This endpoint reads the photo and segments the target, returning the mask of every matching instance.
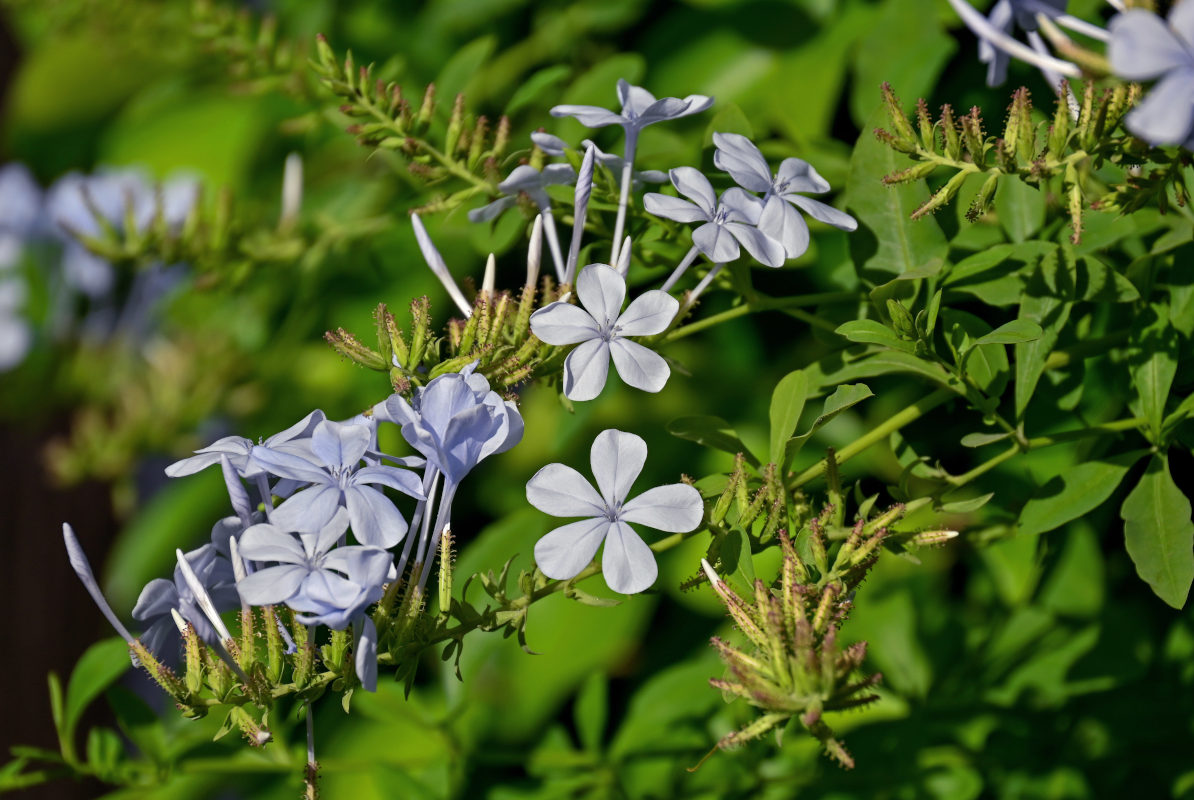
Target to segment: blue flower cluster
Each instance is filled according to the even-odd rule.
[[[23,312],[30,279],[34,277],[50,297],[48,316],[41,327],[57,336],[70,327],[75,297],[80,294],[91,300],[96,311],[84,323],[84,329],[93,332],[110,330],[114,324],[132,325],[172,282],[173,275],[164,266],[138,271],[126,306],[116,320],[111,298],[116,278],[111,264],[86,249],[76,237],[100,236],[102,223],[120,230],[129,220],[139,229],[145,229],[159,213],[169,227],[180,227],[198,201],[199,181],[182,177],[172,179],[157,187],[139,170],[126,168],[102,170],[92,175],[68,173],[43,192],[25,165],[13,163],[0,166],[0,373],[20,365],[34,342],[35,326]]]
[[[141,640],[153,653],[170,661],[178,656],[176,626],[190,624],[201,638],[219,651],[228,636],[219,615],[238,606],[287,605],[304,625],[353,630],[358,678],[368,690],[376,687],[377,630],[367,610],[382,597],[384,584],[405,577],[423,590],[440,535],[451,525],[451,504],[461,481],[482,459],[515,446],[523,435],[523,422],[515,404],[493,392],[473,364],[458,373],[443,374],[416,391],[411,400],[395,394],[366,414],[338,423],[317,410],[289,428],[256,444],[242,437],[226,437],[167,468],[167,475],[184,477],[220,463],[235,514],[215,523],[211,543],[184,555],[180,550],[174,580],[154,579],[142,592],[132,616],[145,627]],[[105,602],[68,524],[63,531],[76,572],[119,632],[131,642],[131,636]],[[399,425],[405,439],[422,457],[395,457],[378,450],[377,426],[386,422]],[[386,488],[415,500],[410,524]],[[397,561],[390,549],[406,540]]]

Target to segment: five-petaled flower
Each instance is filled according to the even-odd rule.
[[[515,168],[506,179],[499,184],[497,188],[504,196],[482,207],[473,210],[468,213],[469,220],[473,222],[485,222],[493,220],[516,203],[519,193],[526,194],[542,213],[551,209],[551,202],[546,190],[547,186],[571,184],[576,180],[576,172],[570,164],[548,164],[540,171],[529,165],[524,164]]]
[[[853,217],[819,201],[804,196],[800,193],[820,194],[829,191],[830,186],[809,163],[794,157],[783,159],[777,173],[773,175],[767,162],[756,145],[743,135],[730,133],[713,133],[713,141],[717,148],[713,164],[729,173],[740,186],[752,192],[763,193],[764,207],[759,219],[759,230],[782,243],[788,258],[796,258],[807,250],[809,242],[809,229],[797,207],[813,218],[845,231],[857,230],[857,222]]]
[[[645,336],[661,333],[674,318],[679,306],[678,301],[663,291],[649,290],[638,297],[622,312],[626,291],[626,281],[618,271],[605,264],[591,264],[582,270],[577,280],[576,292],[583,308],[564,302],[554,302],[531,315],[530,322],[533,333],[544,342],[555,345],[579,344],[564,360],[564,393],[569,399],[581,401],[595,399],[603,389],[607,378],[611,356],[619,375],[628,385],[650,392],[660,392],[670,375],[670,368],[661,356],[642,345],[628,340],[626,336]]]
[[[682,99],[671,97],[656,99],[654,95],[645,89],[630,85],[624,78],[617,82],[617,94],[622,106],[621,112],[617,113],[601,107],[584,105],[561,105],[553,107],[549,112],[556,117],[572,116],[587,127],[595,128],[618,124],[623,127],[628,137],[632,137],[647,126],[655,123],[679,118],[704,111],[712,105],[712,98],[701,95],[690,95]]]
[[[551,531],[538,541],[534,549],[536,564],[547,577],[565,581],[577,575],[590,563],[604,540],[602,568],[608,586],[625,595],[643,591],[654,583],[658,570],[652,551],[628,523],[639,523],[668,533],[693,531],[703,519],[703,501],[695,488],[684,484],[672,484],[653,488],[630,500],[626,499],[645,462],[648,448],[640,436],[609,428],[596,436],[591,449],[591,467],[599,492],[576,470],[557,462],[541,468],[526,485],[527,500],[539,510],[557,517],[585,517]]]
[[[741,254],[739,243],[759,262],[771,267],[783,266],[786,256],[784,246],[759,228],[764,209],[763,201],[736,187],[730,188],[717,198],[709,181],[699,170],[691,167],[681,167],[670,170],[669,176],[677,191],[690,200],[650,192],[644,196],[644,208],[651,214],[681,222],[701,222],[705,223],[692,231],[693,245],[714,263],[720,264],[735,261]]]
[[[1125,125],[1132,133],[1154,145],[1178,144],[1194,152],[1194,0],[1183,0],[1172,7],[1166,24],[1155,13],[1142,9],[1130,9],[1112,19],[1109,27],[1111,38],[1107,51],[1112,69],[1119,77],[1132,81],[1159,79],[1143,101],[1126,116]]]

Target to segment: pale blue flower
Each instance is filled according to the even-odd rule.
[[[686,116],[704,111],[712,105],[713,99],[702,95],[690,95],[682,99],[671,97],[659,99],[645,89],[631,85],[623,79],[617,82],[617,94],[622,106],[621,113],[616,113],[602,107],[582,105],[558,105],[550,110],[551,115],[557,117],[571,116],[587,127],[594,128],[615,125],[623,127],[629,137],[636,134],[649,125]]]
[[[670,376],[670,370],[665,360],[655,352],[625,337],[655,335],[665,330],[675,316],[679,306],[678,301],[663,291],[649,290],[638,297],[623,311],[626,294],[626,280],[618,271],[605,264],[591,264],[582,270],[577,280],[576,294],[581,303],[580,307],[564,302],[554,302],[532,314],[530,321],[532,332],[545,343],[556,345],[578,344],[566,358],[564,368],[564,393],[570,399],[580,401],[595,399],[603,389],[607,378],[611,356],[620,377],[629,385],[650,392],[660,392]]]
[[[1142,9],[1130,9],[1112,19],[1110,25],[1111,40],[1108,46],[1108,56],[1114,73],[1124,79],[1134,81],[1158,79],[1156,84],[1126,117],[1125,125],[1130,132],[1153,145],[1180,145],[1194,152],[1194,0],[1183,0],[1172,7],[1166,24],[1155,13]]]
[[[179,636],[171,611],[176,611],[193,626],[202,640],[213,645],[219,643],[221,638],[200,607],[180,567],[176,566],[172,580],[154,579],[144,587],[132,612],[132,617],[146,626],[140,640],[153,654],[172,662],[177,659]],[[237,607],[239,602],[232,565],[209,544],[184,554],[187,562],[212,600],[217,611],[227,611]]]
[[[527,500],[537,509],[556,517],[581,517],[585,518],[552,530],[537,542],[534,550],[537,567],[550,578],[566,580],[578,575],[592,560],[604,540],[602,568],[607,584],[615,591],[626,595],[643,591],[656,582],[657,566],[652,551],[628,523],[637,523],[666,532],[689,532],[702,522],[704,507],[697,489],[681,483],[652,488],[631,500],[626,499],[646,460],[647,447],[642,437],[610,428],[597,435],[591,449],[591,465],[598,491],[578,471],[560,463],[550,464],[538,471],[526,485]]]
[[[576,179],[576,172],[569,164],[548,164],[540,171],[529,165],[524,164],[515,168],[506,179],[499,184],[497,188],[504,196],[480,208],[472,210],[467,214],[471,222],[486,222],[491,221],[516,204],[519,194],[526,194],[541,212],[551,207],[551,201],[546,191],[547,187],[554,185],[571,185]]]
[[[763,194],[764,208],[759,218],[758,229],[783,244],[787,258],[794,258],[806,252],[809,242],[809,229],[797,208],[815,219],[847,232],[857,230],[857,222],[853,217],[822,202],[806,197],[802,193],[822,194],[829,191],[830,186],[809,163],[793,157],[783,159],[777,173],[773,175],[767,162],[758,148],[744,135],[729,133],[713,133],[713,141],[717,148],[714,157],[714,165],[727,172],[744,189]]]
[[[196,451],[195,455],[178,461],[166,467],[165,472],[167,476],[174,478],[191,475],[221,462],[221,457],[227,457],[232,465],[241,476],[249,478],[265,472],[264,466],[252,462],[251,455],[256,442],[242,436],[226,436],[208,446]],[[317,409],[290,427],[265,439],[259,443],[271,449],[302,456],[310,456],[310,438],[317,425],[327,419],[323,411]]]
[[[1027,33],[1035,49],[1039,49],[1037,30],[1039,26],[1036,16],[1039,12],[1052,19],[1064,13],[1068,0],[998,0],[991,8],[987,21],[991,28],[1010,35],[1015,27]],[[980,34],[979,41],[979,60],[988,65],[987,85],[992,87],[1000,85],[1006,80],[1008,66],[1011,57],[1007,51],[994,45]]]
[[[585,139],[580,143],[583,148],[593,150],[596,162],[618,175],[624,168],[626,160],[621,156],[605,152],[590,139]],[[531,138],[539,148],[549,155],[562,157],[570,148],[564,140],[557,136],[540,131],[531,134]],[[634,170],[632,174],[632,185],[636,190],[646,183],[664,183],[667,179],[667,174],[659,170]]]
[[[452,484],[458,484],[481,460],[514,447],[523,436],[524,424],[515,404],[492,391],[486,378],[475,372],[477,361],[458,372],[439,376],[417,391],[410,402],[397,393],[376,406],[373,411],[375,419],[398,424],[406,441],[419,452]]]
[[[785,249],[783,245],[759,229],[764,207],[763,201],[736,187],[728,189],[718,199],[709,181],[700,171],[690,167],[680,167],[669,171],[671,181],[679,193],[689,200],[651,192],[644,196],[644,208],[651,214],[681,222],[704,222],[692,231],[693,245],[716,265],[736,261],[741,255],[740,243],[759,262],[771,267],[781,267],[785,260]]]
[[[252,458],[272,474],[310,485],[292,495],[270,514],[271,523],[288,530],[315,532],[327,525],[340,507],[347,508],[355,538],[363,544],[389,548],[403,539],[407,531],[407,522],[392,501],[374,485],[386,486],[417,498],[424,496],[418,477],[408,470],[378,465],[360,466],[374,435],[368,426],[345,424],[324,420],[315,427],[310,440],[311,456],[305,457],[271,447],[257,446],[252,449]]]

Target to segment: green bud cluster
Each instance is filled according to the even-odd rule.
[[[1136,84],[1119,84],[1100,90],[1089,80],[1083,89],[1076,120],[1072,118],[1070,84],[1062,83],[1051,122],[1034,117],[1030,92],[1022,87],[1014,92],[1000,137],[985,134],[980,108],[975,107],[959,119],[949,105],[943,106],[939,118],[933,122],[924,99],[917,102],[915,129],[888,83],[883,85],[882,95],[891,130],[880,128],[874,132],[879,140],[918,163],[885,176],[884,182],[889,185],[923,180],[941,169],[953,172],[910,217],[916,219],[931,214],[953,201],[970,175],[986,176],[965,215],[972,222],[991,211],[999,181],[1016,180],[1051,190],[1048,195],[1057,198],[1059,209],[1070,218],[1072,243],[1078,243],[1083,227],[1083,215],[1087,209],[1131,211],[1151,204],[1165,210],[1171,201],[1184,205],[1190,196],[1181,171],[1189,164],[1189,155],[1150,147],[1121,129],[1122,119],[1141,95]],[[1108,184],[1101,170],[1107,164],[1120,167],[1121,178]],[[1147,161],[1158,165],[1142,180],[1139,167]]]
[[[443,374],[458,371],[474,361],[478,362],[478,372],[486,376],[492,385],[508,390],[535,377],[545,377],[559,372],[563,362],[563,348],[546,344],[533,335],[530,328],[530,316],[533,311],[558,300],[569,287],[556,285],[550,277],[544,277],[538,291],[532,286],[523,287],[517,298],[508,291],[476,293],[472,312],[467,319],[448,320],[444,336],[435,336],[429,302],[425,296],[412,301],[409,344],[387,305],[381,303],[375,311],[377,348],[373,349],[342,328],[325,333],[325,339],[337,352],[357,365],[387,374],[394,391],[405,394]]]
[[[467,112],[464,95],[457,95],[446,120],[439,120],[435,84],[427,85],[417,105],[408,100],[400,85],[375,76],[373,65],[357,66],[350,51],[342,62],[322,35],[316,41],[316,56],[311,64],[321,83],[342,101],[339,111],[354,120],[345,130],[356,137],[361,145],[393,152],[404,159],[411,174],[430,184],[452,179],[464,180],[469,185],[453,194],[435,199],[416,210],[422,212],[444,211],[459,207],[478,194],[496,196],[501,163],[507,155],[510,139],[510,121],[504,114],[495,125],[486,117]]]

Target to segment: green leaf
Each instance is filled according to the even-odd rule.
[[[601,752],[607,721],[608,701],[608,687],[606,677],[602,672],[595,672],[586,679],[577,696],[574,707],[574,719],[581,744],[585,750],[595,753]]]
[[[1006,349],[1002,344],[977,344],[978,340],[991,333],[990,325],[980,317],[965,311],[949,308],[942,311],[942,325],[958,355],[965,372],[982,392],[992,397],[1000,397],[1005,390],[1010,373]]]
[[[572,71],[568,65],[558,64],[537,71],[527,78],[514,93],[505,107],[505,114],[512,115],[524,107],[540,101],[541,96],[545,94],[556,85],[561,83],[569,77]]]
[[[1166,456],[1158,454],[1154,457],[1137,485],[1125,500],[1120,513],[1124,523],[1126,548],[1140,576],[1164,602],[1177,609],[1184,607],[1194,576],[1194,525],[1191,521],[1191,503],[1173,481]]]
[[[950,271],[943,284],[950,290],[964,292],[988,305],[1006,307],[1018,304],[1025,285],[1023,273],[1028,266],[1036,264],[1042,256],[1056,248],[1055,244],[1032,240],[1017,244],[999,244],[981,251],[958,262]]]
[[[1014,348],[1015,368],[1014,400],[1017,420],[1022,418],[1043,372],[1045,363],[1069,317],[1072,304],[1056,296],[1050,285],[1057,286],[1061,275],[1068,276],[1068,272],[1058,269],[1058,263],[1062,258],[1058,247],[1043,257],[1021,299],[1019,319],[1034,323],[1042,329],[1042,335],[1033,341],[1015,344]]]
[[[945,513],[964,514],[970,513],[977,510],[985,505],[994,497],[994,493],[989,493],[970,498],[945,502],[941,503],[940,510]]]
[[[471,84],[484,72],[483,67],[497,47],[497,37],[493,34],[487,34],[473,40],[461,48],[450,58],[441,71],[435,81],[438,97],[442,98],[441,102],[450,107],[458,93],[467,93]]]
[[[849,321],[839,326],[835,332],[853,342],[881,345],[905,352],[910,353],[914,352],[913,343],[900,339],[893,330],[874,320],[863,319]]]
[[[860,136],[851,159],[846,187],[847,205],[859,222],[859,228],[849,239],[851,255],[860,272],[882,273],[866,276],[878,283],[912,270],[923,269],[935,260],[944,261],[949,246],[939,225],[932,217],[912,221],[909,216],[930,197],[923,181],[884,187],[880,182],[884,175],[906,168],[910,163],[905,156],[897,154],[876,139],[870,131],[877,125],[887,124],[882,117],[876,115]]]
[[[770,407],[770,461],[783,466],[785,444],[795,431],[808,396],[808,385],[807,376],[803,370],[796,370],[784,376],[778,383],[772,395]]]
[[[871,353],[843,364],[842,354],[836,353],[806,368],[811,386],[816,387],[816,392],[820,393],[827,387],[852,381],[896,372],[915,374],[944,386],[951,386],[957,382],[940,365],[923,360],[911,354],[898,351],[884,350]]]
[[[669,433],[680,438],[688,440],[732,454],[743,453],[747,461],[753,466],[759,466],[759,460],[752,454],[726,420],[713,416],[689,416],[675,419],[669,422],[666,427]]]
[[[88,705],[131,666],[128,644],[118,636],[95,643],[81,656],[72,672],[67,688],[63,716],[63,729],[68,737],[72,736],[80,717]]]
[[[737,133],[753,140],[755,135],[753,127],[744,112],[736,103],[730,102],[718,105],[718,109],[706,128],[704,139],[707,145],[711,144],[713,133]]]
[[[1132,386],[1137,394],[1129,403],[1134,413],[1145,420],[1154,443],[1160,443],[1166,403],[1176,374],[1179,348],[1178,334],[1170,322],[1167,309],[1161,305],[1155,304],[1134,318],[1128,342],[1128,361]]]
[[[1018,525],[1020,535],[1035,535],[1053,530],[1096,509],[1111,496],[1134,464],[1144,455],[1144,451],[1132,451],[1111,458],[1083,463],[1059,473],[1040,487],[1020,512]]]
[[[964,447],[971,448],[976,448],[1007,439],[1012,435],[1009,431],[993,433],[975,433],[964,435],[960,442]]]
[[[787,450],[785,457],[785,467],[800,451],[810,437],[839,414],[873,395],[872,391],[865,385],[860,383],[839,386],[832,395],[825,399],[822,412],[805,433],[795,436],[788,440]]]
[[[982,336],[975,341],[974,345],[993,344],[1009,344],[1024,343],[1034,341],[1043,335],[1043,331],[1039,325],[1030,320],[1018,319],[1004,324],[989,333]]]
[[[994,201],[994,206],[1000,224],[1013,242],[1019,243],[1025,241],[1043,226],[1045,219],[1045,199],[1040,189],[1030,186],[1017,177],[1008,175],[999,181]]]
[[[1138,290],[1127,278],[1120,274],[1111,266],[1091,256],[1082,256],[1076,260],[1074,274],[1074,294],[1076,299],[1091,302],[1108,302],[1112,303],[1133,302],[1140,298]]]

